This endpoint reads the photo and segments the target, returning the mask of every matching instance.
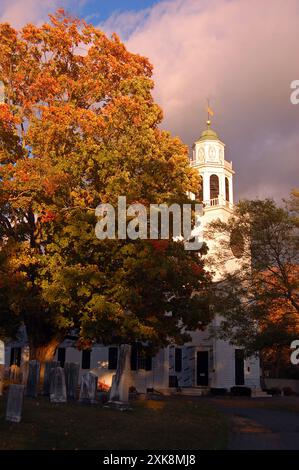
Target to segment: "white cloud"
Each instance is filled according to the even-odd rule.
[[[72,10],[72,6],[75,4],[79,6],[87,1],[85,0],[67,0],[0,0],[1,4],[0,15],[0,22],[9,22],[14,28],[19,28],[30,22],[31,23],[39,24],[48,18],[48,13],[54,13],[57,8],[63,8]]]
[[[117,11],[110,16],[105,22],[103,26],[105,30],[105,32],[109,35],[116,31],[124,39],[129,38],[131,34],[136,33],[145,23],[152,9],[145,9],[140,11],[126,11],[122,13]]]

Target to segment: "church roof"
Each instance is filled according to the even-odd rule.
[[[207,129],[203,131],[200,137],[197,141],[198,142],[204,141],[207,140],[220,140],[219,137],[216,132],[209,127]]]

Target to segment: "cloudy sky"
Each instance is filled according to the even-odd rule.
[[[110,33],[116,31],[126,43],[129,49],[149,57],[154,66],[155,98],[164,110],[163,127],[178,135],[189,145],[199,136],[205,125],[205,103],[208,96],[215,113],[212,125],[226,144],[226,160],[232,160],[236,171],[235,188],[237,197],[287,197],[291,189],[299,186],[299,107],[290,103],[290,83],[295,79],[299,80],[299,4],[297,0],[78,0],[0,0],[0,21],[9,21],[18,27],[30,21],[39,23],[58,7],[63,7]]]

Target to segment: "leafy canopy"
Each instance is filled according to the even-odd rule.
[[[223,320],[218,332],[222,338],[230,339],[233,343],[244,346],[248,353],[252,353],[269,348],[289,346],[291,341],[298,337],[299,327],[299,262],[298,247],[299,243],[297,225],[296,211],[294,200],[292,204],[293,212],[277,206],[273,200],[242,200],[236,208],[234,216],[227,222],[217,221],[211,224],[212,236],[220,239],[220,250],[216,258],[212,260],[214,266],[222,272],[222,281],[219,283],[215,298],[216,307],[223,316]],[[232,248],[236,255],[239,247],[239,258],[234,270],[228,272],[222,270],[224,266],[233,259]]]
[[[2,242],[2,255],[6,260],[2,267],[2,280],[6,279],[6,295],[0,297],[0,311],[9,313],[12,323],[17,320],[25,323],[32,347],[39,349],[57,337],[57,343],[68,330],[76,328],[85,342],[95,338],[104,341],[130,341],[136,338],[149,339],[156,343],[182,339],[182,327],[194,328],[208,322],[209,313],[206,307],[210,279],[205,273],[200,255],[184,252],[182,244],[170,241],[162,250],[148,242],[100,241],[95,238],[95,209],[100,202],[116,203],[118,195],[126,195],[128,204],[139,201],[147,206],[151,203],[187,202],[187,191],[198,192],[199,180],[195,171],[189,167],[187,147],[160,128],[162,111],[152,98],[152,66],[146,58],[128,51],[115,34],[110,39],[101,31],[77,19],[69,17],[60,10],[54,15],[50,15],[50,22],[39,26],[29,24],[18,32],[8,24],[0,24],[0,76],[5,88],[5,103],[0,104],[0,235]],[[173,316],[164,316],[171,309]]]

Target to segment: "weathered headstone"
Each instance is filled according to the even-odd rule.
[[[0,342],[0,364],[4,365],[5,363],[5,345],[3,341],[1,339]]]
[[[5,363],[5,346],[3,341],[1,339],[0,342],[0,395],[1,397],[3,393],[4,381]]]
[[[77,395],[77,391],[79,375],[79,371],[80,367],[79,363],[65,363],[64,367],[66,384],[67,395],[68,399],[73,400],[75,400]]]
[[[22,411],[23,405],[24,389],[24,385],[15,384],[11,384],[9,387],[6,414],[6,420],[17,423],[21,421]]]
[[[124,344],[119,347],[119,367],[116,374],[113,376],[109,399],[109,402],[114,401],[128,403],[129,397],[129,388],[131,384],[131,372],[130,361],[131,345]]]
[[[105,407],[116,409],[123,411],[133,410],[132,409],[129,403],[129,390],[131,383],[131,370],[130,366],[131,346],[126,344],[124,344],[119,346],[118,368],[116,373],[113,377],[110,391],[109,396],[109,400]]]
[[[10,383],[20,384],[21,382],[21,372],[20,367],[14,364],[10,366],[9,373],[9,379]]]
[[[66,403],[67,399],[65,378],[64,369],[60,367],[56,367],[51,370],[50,381],[50,401],[53,403]]]
[[[26,386],[27,384],[28,377],[29,373],[29,367],[30,353],[30,349],[29,345],[25,345],[22,349],[21,357],[20,374],[20,383]]]
[[[29,362],[30,358],[30,349],[29,345],[25,345],[22,349],[21,358],[21,363],[28,362]]]
[[[40,363],[35,360],[31,360],[33,361],[29,361],[29,367],[27,385],[26,391],[26,395],[30,397],[37,397],[38,395],[39,384],[40,374]]]
[[[51,371],[57,367],[60,367],[60,362],[58,361],[49,361],[44,363],[44,370],[43,389],[43,395],[48,396],[50,395],[50,385]]]
[[[26,361],[22,363],[20,367],[21,383],[22,384],[26,386],[28,380],[29,370],[29,362],[27,359]]]
[[[90,372],[88,373],[83,375],[81,379],[81,384],[80,391],[79,400],[81,403],[85,403],[92,404],[96,403],[96,399],[97,383],[98,377],[94,374]]]

